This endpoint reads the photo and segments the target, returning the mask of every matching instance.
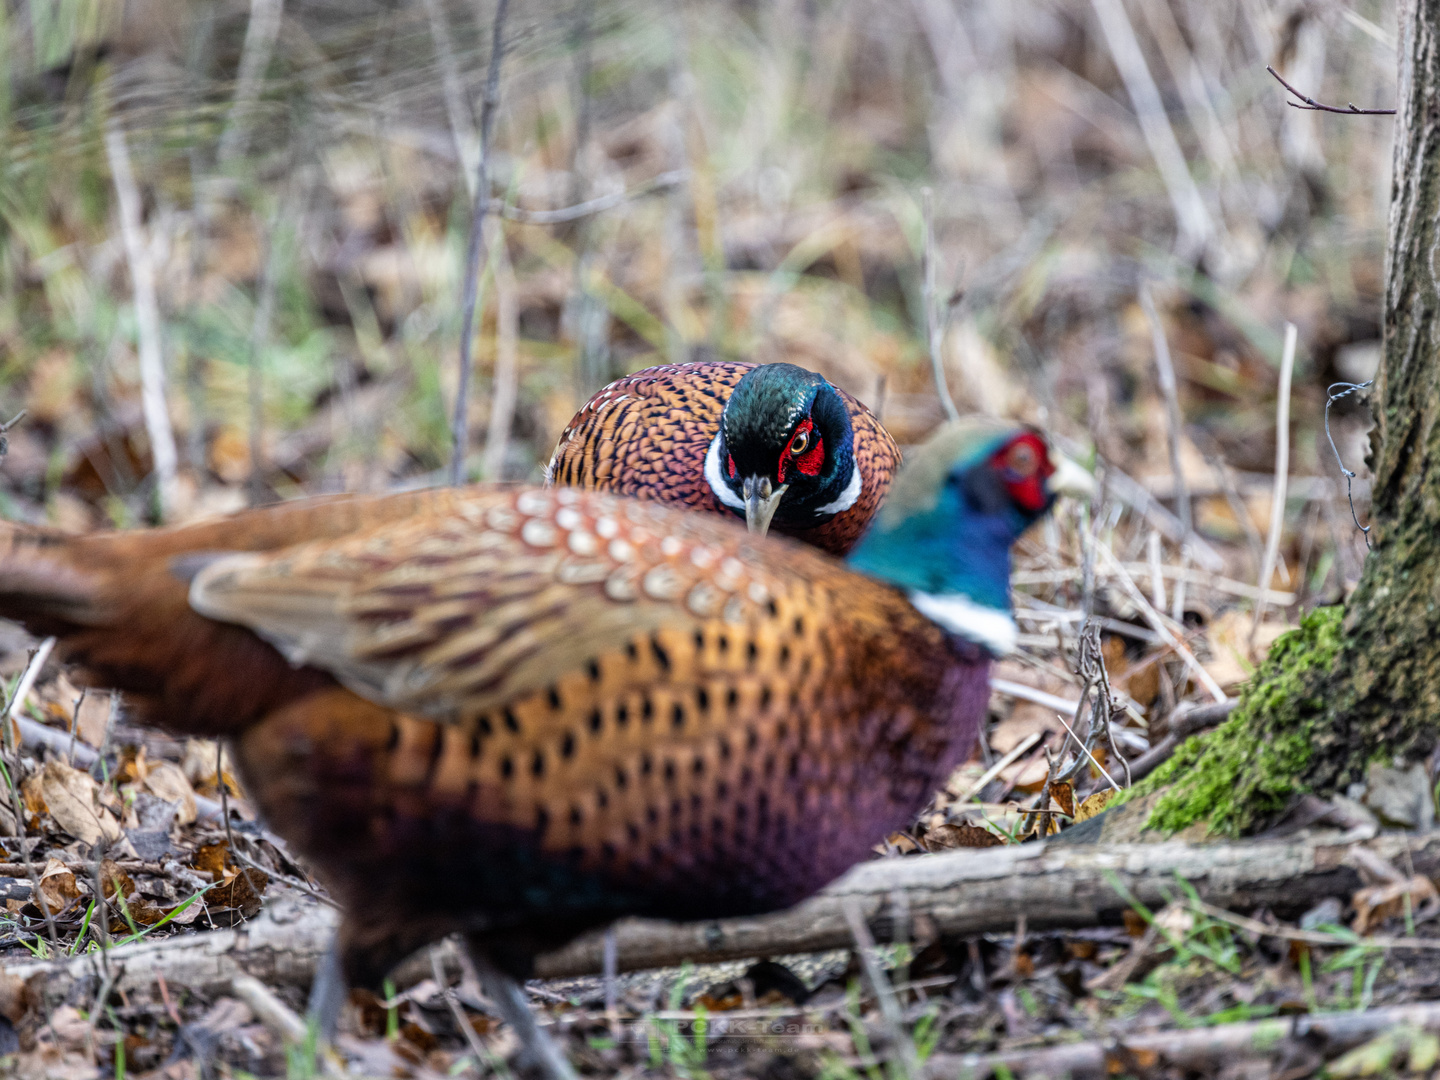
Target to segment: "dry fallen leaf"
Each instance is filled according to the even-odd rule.
[[[1436,903],[1440,898],[1433,883],[1426,877],[1418,875],[1406,881],[1384,883],[1360,889],[1351,898],[1356,913],[1351,927],[1358,934],[1368,934],[1388,919],[1404,913],[1407,896],[1412,912],[1418,911],[1423,905]]]
[[[195,821],[197,814],[195,793],[182,769],[172,762],[162,761],[151,765],[142,786],[153,794],[177,807],[176,824],[185,825]]]
[[[80,896],[80,890],[74,875],[65,864],[51,857],[41,873],[39,887],[52,914],[64,908],[73,900]]]
[[[959,848],[979,848],[1004,845],[1006,841],[1001,837],[980,826],[969,824],[941,824],[926,831],[922,839],[922,843],[926,850],[931,852]]]
[[[111,719],[112,705],[111,694],[92,692],[85,696],[75,721],[77,738],[95,748],[101,747]]]
[[[50,815],[59,827],[75,838],[92,845],[103,839],[113,841],[121,836],[120,825],[111,812],[99,803],[99,786],[89,774],[53,760],[46,763],[41,778],[41,792]]]
[[[1074,819],[1075,825],[1099,814],[1117,793],[1114,788],[1108,788],[1096,792],[1084,799],[1075,810]]]

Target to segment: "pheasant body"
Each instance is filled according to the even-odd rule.
[[[232,558],[200,573],[191,594],[196,608],[214,617],[244,622],[294,658],[319,664],[365,697],[337,687],[303,699],[243,735],[239,752],[265,814],[314,858],[363,925],[399,908],[382,884],[388,877],[402,892],[445,866],[438,920],[493,941],[497,954],[519,938],[527,954],[626,912],[686,919],[768,911],[797,902],[859,860],[878,836],[902,823],[968,751],[985,705],[988,653],[941,631],[888,586],[849,574],[802,548],[755,543],[726,523],[564,488],[553,493],[490,491],[467,495],[448,516],[261,558]],[[271,618],[253,598],[272,595],[280,582],[320,610]],[[341,647],[321,652],[304,643],[310,636]]]
[[[1009,615],[983,601],[1008,577],[1008,543],[1051,504],[1051,467],[1038,434],[986,424],[945,434],[898,480],[893,499],[851,559],[860,574],[801,544],[749,535],[735,521],[597,492],[494,487],[307,501],[186,528],[74,538],[13,526],[0,526],[0,612],[51,634],[92,679],[133,692],[145,715],[176,730],[234,734],[241,771],[267,820],[312,862],[346,907],[342,958],[351,981],[372,986],[411,949],[458,930],[509,972],[524,975],[534,954],[625,913],[689,919],[765,912],[797,902],[840,874],[919,807],[971,748],[985,710],[995,634],[969,607],[1005,623]],[[936,573],[911,572],[905,552],[924,549]]]
[[[773,509],[773,528],[840,556],[851,550],[882,502],[900,461],[900,452],[886,430],[863,404],[813,373],[793,365],[710,361],[652,367],[614,381],[587,402],[562,433],[546,472],[546,482],[662,501],[726,516],[747,516],[744,480],[752,477],[790,488]]]

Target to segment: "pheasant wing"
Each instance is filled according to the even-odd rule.
[[[791,545],[770,544],[762,567],[747,537],[733,524],[664,507],[569,490],[475,489],[443,513],[392,523],[352,537],[300,545],[278,552],[233,555],[219,559],[197,574],[189,594],[192,607],[210,618],[248,626],[295,663],[324,669],[360,695],[385,705],[451,720],[518,697],[664,626],[689,633],[712,622],[757,628],[780,617],[776,599],[807,587],[804,567],[817,575],[835,572],[834,564]]]

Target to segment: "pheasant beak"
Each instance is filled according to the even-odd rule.
[[[763,536],[767,533],[771,521],[789,485],[785,483],[775,487],[769,477],[759,476],[749,476],[744,479],[742,486],[747,526],[751,533]]]
[[[1094,497],[1098,490],[1095,480],[1091,473],[1065,455],[1052,452],[1050,458],[1054,471],[1046,481],[1047,491],[1053,495],[1066,495],[1079,499],[1089,499]]]

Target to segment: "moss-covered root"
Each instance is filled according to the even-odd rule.
[[[1293,795],[1304,790],[1301,779],[1313,750],[1313,730],[1326,714],[1326,686],[1341,644],[1342,607],[1319,608],[1304,618],[1299,628],[1281,637],[1242,694],[1240,704],[1225,724],[1211,732],[1189,739],[1172,758],[1132,790],[1131,798],[1160,791],[1146,827],[1172,834],[1199,821],[1208,823],[1209,833],[1234,836],[1252,829],[1282,809]]]

